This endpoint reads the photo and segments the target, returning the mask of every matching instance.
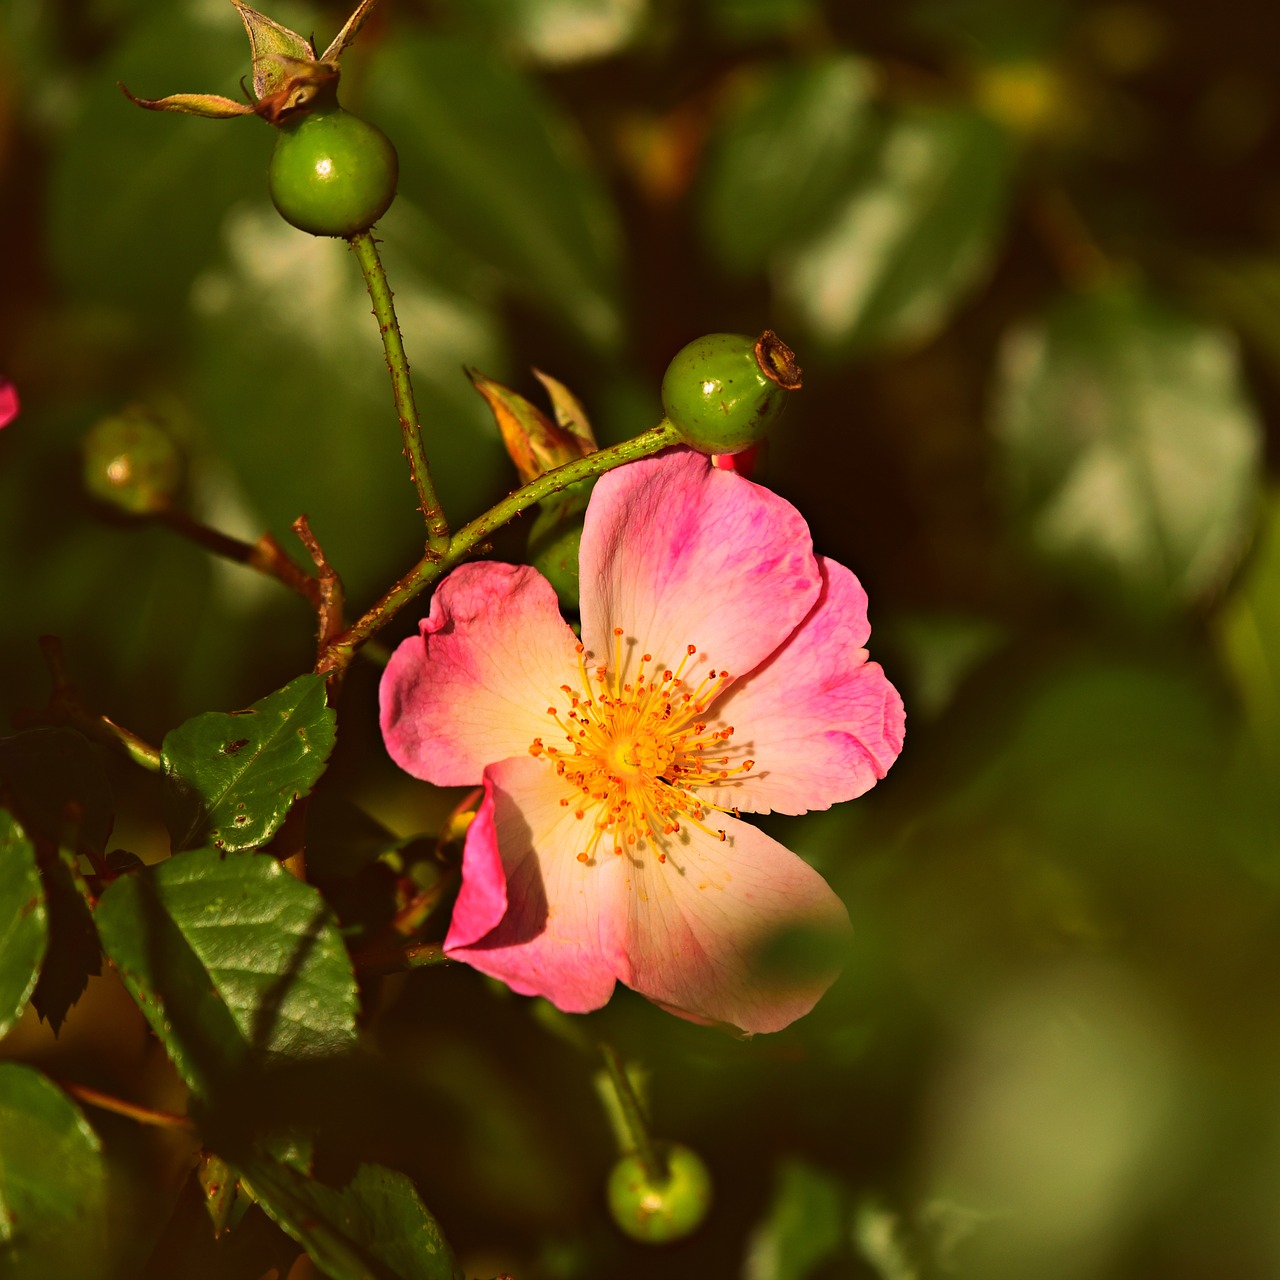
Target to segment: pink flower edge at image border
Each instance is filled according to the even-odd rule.
[[[778,963],[778,943],[797,931],[843,942],[849,931],[848,912],[824,879],[797,855],[735,815],[740,812],[800,814],[859,796],[882,778],[902,748],[903,702],[877,663],[867,661],[866,595],[849,569],[814,554],[807,525],[784,498],[679,447],[604,474],[591,495],[581,542],[581,645],[561,616],[550,584],[532,568],[487,562],[464,565],[441,581],[418,633],[398,646],[381,681],[381,726],[389,754],[407,773],[439,786],[484,784],[484,798],[465,840],[461,888],[444,947],[449,956],[572,1013],[605,1005],[619,981],[680,1016],[754,1032],[778,1030],[809,1011],[839,973],[838,944],[813,963]],[[687,770],[679,778],[704,778],[670,790],[635,763],[642,758]],[[673,835],[632,821],[639,808],[679,827]],[[726,779],[703,767],[709,750],[724,751]],[[610,805],[627,820],[605,822]]]
[[[20,402],[16,386],[11,382],[0,376],[0,430],[8,425],[20,414]]]

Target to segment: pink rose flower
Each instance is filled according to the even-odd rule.
[[[447,953],[527,995],[543,995],[564,1011],[585,1012],[606,1004],[617,980],[681,1016],[759,1032],[779,1029],[810,1010],[836,976],[836,965],[798,967],[764,963],[760,952],[783,930],[812,928],[842,937],[850,928],[844,906],[818,872],[737,814],[743,811],[797,814],[856,797],[881,779],[902,748],[902,701],[878,664],[867,661],[866,595],[849,569],[814,555],[807,525],[787,501],[696,453],[678,448],[609,472],[598,481],[587,512],[581,544],[581,643],[560,616],[553,588],[532,568],[494,563],[465,564],[441,581],[419,633],[397,647],[381,683],[381,726],[390,755],[408,773],[440,786],[484,784],[484,797],[464,845],[461,889],[444,946]]]
[[[8,380],[0,376],[0,428],[5,427],[18,416],[20,405],[19,397],[15,386]]]

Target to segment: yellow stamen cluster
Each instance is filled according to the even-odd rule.
[[[603,839],[616,855],[651,842],[659,862],[666,862],[673,843],[686,824],[725,840],[725,832],[704,825],[711,812],[737,812],[696,794],[700,789],[721,787],[753,768],[752,759],[732,764],[726,750],[733,727],[710,728],[703,715],[730,678],[728,672],[711,669],[695,688],[683,677],[686,666],[698,650],[691,644],[676,669],[649,670],[653,655],[643,654],[634,680],[623,684],[622,629],[614,628],[614,664],[588,668],[583,644],[578,644],[579,688],[561,686],[570,704],[564,714],[554,705],[546,709],[560,733],[547,742],[540,736],[530,745],[530,755],[547,759],[567,785],[561,806],[573,809],[575,818],[590,823],[578,861],[589,864]]]

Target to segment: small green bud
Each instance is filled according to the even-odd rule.
[[[621,1157],[610,1172],[607,1188],[609,1208],[615,1223],[629,1236],[646,1243],[665,1243],[683,1239],[701,1225],[710,1207],[712,1190],[709,1171],[700,1157],[682,1143],[657,1144],[656,1153],[666,1164],[667,1178],[652,1181],[636,1153]]]
[[[580,545],[586,509],[596,481],[592,478],[569,487],[540,504],[528,538],[528,562],[546,577],[556,591],[560,605],[568,612],[575,613],[580,609]]]
[[[143,409],[131,408],[99,420],[89,431],[83,440],[83,477],[86,488],[93,497],[134,516],[154,515],[168,508],[181,488],[183,476],[183,462],[178,446],[168,430]]]
[[[290,117],[280,124],[268,174],[270,195],[278,211],[291,225],[317,236],[349,237],[369,228],[390,207],[396,193],[398,158],[393,144],[380,129],[337,106],[336,99],[324,107]]]
[[[792,351],[770,330],[755,341],[744,335],[721,333],[707,335],[686,345],[672,359],[663,378],[661,395],[664,412],[685,443],[710,455],[734,454],[757,444],[781,414],[788,392],[801,388],[801,373]]]

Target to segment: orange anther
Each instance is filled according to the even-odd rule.
[[[613,630],[613,634],[618,638],[622,637],[624,633],[623,629],[619,627],[615,627]]]

